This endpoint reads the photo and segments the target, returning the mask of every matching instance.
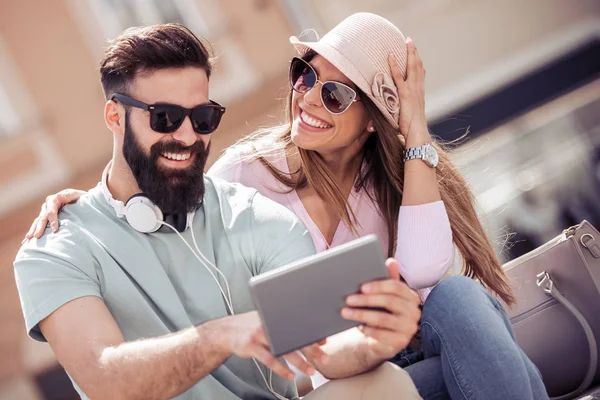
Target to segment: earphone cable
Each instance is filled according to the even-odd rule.
[[[177,229],[165,222],[160,221],[161,224],[166,226],[173,230],[185,244],[189,248],[192,253],[211,275],[213,279],[218,286],[224,298],[226,304],[230,311],[231,315],[235,315],[233,308],[229,285],[226,278],[222,272],[203,255],[198,246],[192,228],[191,231],[192,239],[198,253],[198,255]],[[270,370],[270,376],[268,382],[256,359],[252,358],[268,390],[279,400],[290,400],[279,394],[273,389],[272,382],[272,370]],[[222,277],[225,283],[229,297],[226,294],[214,273],[210,269],[207,264],[208,262]],[[207,263],[202,260],[205,259]]]
[[[167,223],[160,221],[161,224],[166,226],[172,229],[180,238],[190,250],[192,253],[200,262],[206,269],[210,274],[215,282],[218,286],[224,298],[226,304],[230,311],[231,315],[234,315],[233,307],[230,301],[214,273],[208,267],[204,262],[196,253],[193,249],[177,229]],[[219,273],[221,272],[217,270]]]
[[[197,254],[203,258],[205,262],[213,268],[222,277],[226,287],[230,306],[230,310],[232,314],[233,315],[234,315],[234,311],[232,307],[233,303],[232,300],[231,293],[228,282],[226,278],[222,272],[205,256],[204,255],[200,250],[195,238],[194,231],[195,230],[191,229],[191,234],[194,245],[197,251]]]

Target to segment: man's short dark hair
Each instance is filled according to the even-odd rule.
[[[206,47],[200,39],[187,28],[178,24],[162,24],[144,27],[135,27],[127,29],[112,41],[100,63],[101,81],[104,92],[107,99],[114,93],[126,93],[129,85],[138,74],[152,73],[160,69],[173,67],[180,68],[192,66],[202,68],[206,71],[207,76],[210,77],[212,66],[212,59]]]

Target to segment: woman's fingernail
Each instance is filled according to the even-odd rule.
[[[313,367],[309,367],[307,371],[309,376],[314,374],[316,373],[316,369]]]
[[[358,300],[357,296],[349,296],[347,299],[347,303],[350,305],[354,305],[356,304]]]
[[[343,308],[341,312],[341,314],[344,318],[348,318],[352,316],[353,312],[351,309],[347,308]]]
[[[25,237],[21,243],[22,244],[26,243],[28,241],[27,237],[26,239]]]

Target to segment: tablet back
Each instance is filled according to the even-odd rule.
[[[342,318],[340,312],[345,305],[345,298],[350,294],[359,292],[361,283],[369,281],[389,278],[382,247],[376,235],[369,235],[364,237],[252,278],[249,283],[255,305],[262,319],[263,325],[271,347],[271,352],[277,356],[293,351],[359,324]]]

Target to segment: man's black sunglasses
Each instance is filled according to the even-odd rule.
[[[149,105],[140,101],[119,93],[115,93],[109,98],[113,101],[117,101],[126,106],[130,106],[149,111],[150,115],[150,125],[151,129],[159,133],[167,134],[175,132],[182,124],[185,118],[189,115],[194,131],[199,134],[209,134],[215,131],[219,125],[222,116],[225,112],[226,108],[215,102],[210,99],[210,104],[202,104],[192,109],[188,109],[178,105],[160,103]]]

